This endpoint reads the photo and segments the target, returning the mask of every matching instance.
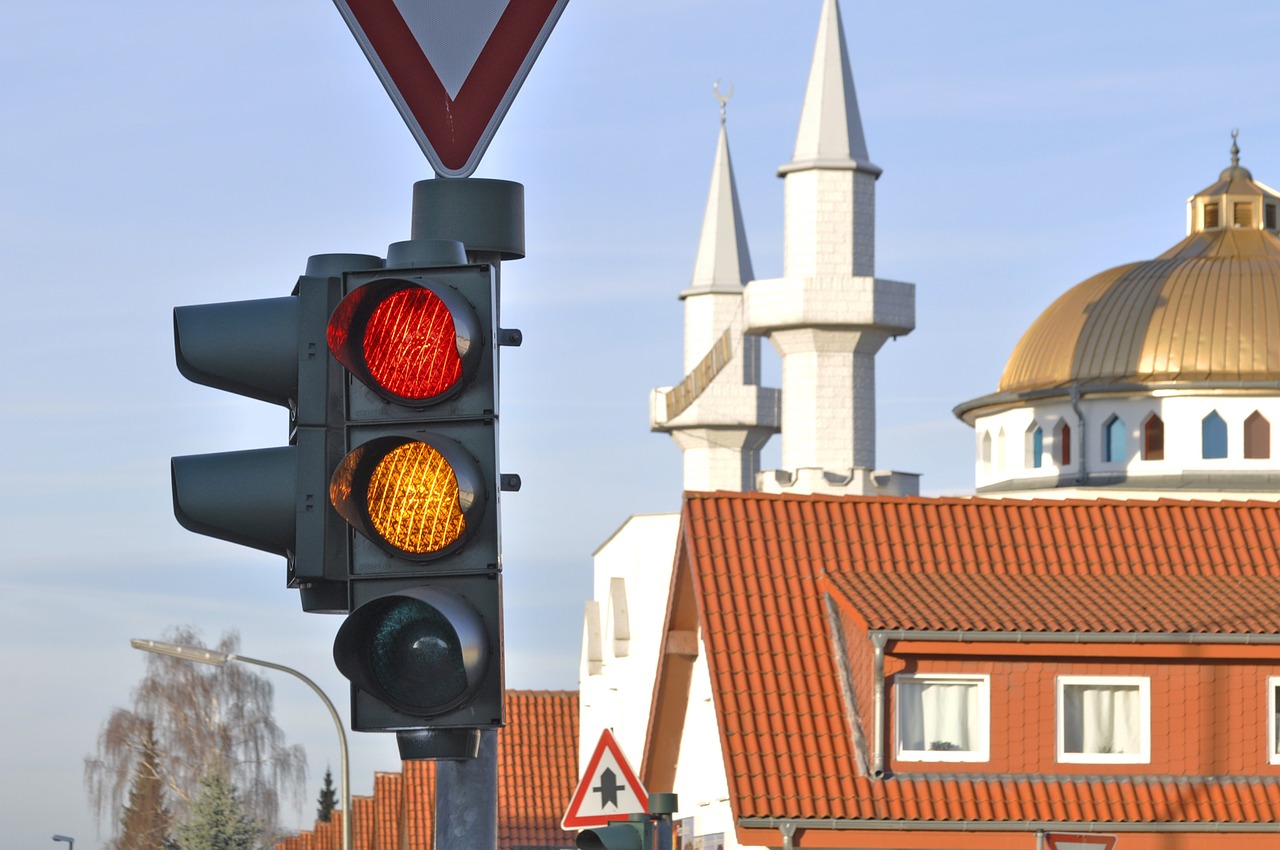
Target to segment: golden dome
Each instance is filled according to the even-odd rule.
[[[1154,260],[1117,267],[1091,277],[1062,295],[1039,316],[1016,346],[1001,377],[997,396],[1068,388],[1090,389],[1121,385],[1209,384],[1218,386],[1280,381],[1280,239],[1277,235],[1278,193],[1255,180],[1238,163],[1238,150],[1233,143],[1233,161],[1216,182],[1188,200],[1188,237]],[[969,409],[988,398],[960,406]]]

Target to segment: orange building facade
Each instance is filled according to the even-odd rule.
[[[1088,775],[1104,770],[1109,774],[1222,775],[1280,776],[1273,739],[1269,744],[1269,717],[1274,720],[1274,689],[1280,681],[1280,648],[1146,645],[1082,644],[933,644],[920,641],[901,641],[887,650],[886,670],[890,684],[914,677],[935,681],[951,678],[981,686],[991,732],[985,741],[983,761],[946,761],[947,769],[959,773],[994,773]],[[1134,754],[1078,753],[1063,750],[1064,690],[1094,682],[1103,688],[1114,682],[1137,697],[1140,751]],[[888,756],[887,769],[898,775],[938,766],[926,752],[900,755],[895,746]],[[886,710],[893,740],[902,741],[900,688],[889,686]]]
[[[1280,672],[1280,506],[1268,502],[1102,501],[689,494],[686,499],[641,778],[650,790],[679,786],[681,737],[718,734],[738,845],[797,848],[1041,848],[1057,833],[1077,832],[1115,836],[1117,850],[1280,847],[1280,748],[1277,743]],[[708,676],[717,730],[688,726],[691,682]],[[696,630],[701,658],[686,650]]]

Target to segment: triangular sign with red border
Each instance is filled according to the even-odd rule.
[[[648,798],[647,793],[624,756],[611,730],[604,729],[561,822],[562,828],[569,830],[603,826],[614,820],[625,820],[628,814],[648,812]]]
[[[568,0],[334,0],[338,8],[433,167],[440,176],[463,177],[472,174]]]
[[[1109,834],[1091,833],[1080,833],[1050,832],[1045,834],[1045,840],[1046,850],[1112,850],[1117,846],[1118,836]]]

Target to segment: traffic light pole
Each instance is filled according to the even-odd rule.
[[[471,850],[475,848],[495,848],[497,832],[497,730],[483,730],[481,734],[479,752],[476,758],[467,760],[446,760],[436,762],[436,805],[434,847],[438,850]]]
[[[437,178],[418,182],[414,186],[411,236],[413,242],[455,241],[462,244],[469,262],[490,263],[495,270],[495,302],[499,301],[501,288],[501,261],[525,256],[523,185],[495,180]],[[436,807],[434,847],[438,850],[467,850],[497,847],[497,729],[480,730],[479,750],[475,758],[436,761]],[[519,344],[519,334],[494,328],[498,344]],[[504,480],[501,489],[513,486]]]

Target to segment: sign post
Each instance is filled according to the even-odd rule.
[[[363,685],[375,685],[381,698],[363,700],[365,727],[396,731],[403,757],[437,759],[435,841],[436,850],[467,850],[497,846],[496,734],[502,723],[501,567],[495,491],[486,532],[475,536],[494,557],[480,559],[478,570],[442,563],[439,576],[413,562],[419,546],[383,540],[399,552],[351,538],[363,560],[348,564],[350,632],[335,645],[335,661],[353,680],[353,713]],[[473,172],[569,0],[333,0],[438,177],[467,178]],[[468,268],[489,268],[491,300],[479,305],[491,320],[476,341],[480,348],[519,344],[519,332],[498,327],[499,261],[523,256],[523,186],[494,180],[430,180],[415,185],[413,237],[386,266],[404,269],[430,254],[455,248],[454,271],[465,275]],[[400,692],[408,673],[364,652],[383,635],[401,637],[392,608],[416,611],[419,622],[448,620],[462,672],[481,646],[494,657],[474,668],[482,684],[470,694],[462,687],[431,706],[417,705],[419,687]],[[374,431],[416,427],[412,417],[401,417],[395,406],[415,407],[419,400],[378,396],[368,420],[357,419],[361,441],[342,462],[352,484],[366,485],[381,466],[373,457],[403,438]],[[506,490],[519,489],[518,476],[493,476],[496,471],[497,355],[489,368],[493,407],[453,414],[494,427],[471,460],[494,463],[473,479]],[[377,531],[377,521],[364,513],[369,502],[352,501],[338,488],[354,528]],[[443,728],[440,713],[487,704],[456,728]],[[399,298],[394,284],[369,280],[365,286],[376,295]],[[378,570],[388,554],[408,565],[399,573]],[[457,507],[475,506],[479,485],[466,496],[459,485]],[[430,424],[435,431],[455,429],[447,416]],[[464,522],[455,541],[436,551],[463,544],[467,526]],[[431,653],[408,641],[426,667]],[[463,462],[467,459],[442,440],[441,445]],[[361,565],[368,567],[361,581],[351,581]],[[460,431],[449,438],[460,446],[467,438]],[[494,215],[490,201],[512,215]],[[365,301],[352,302],[352,320]],[[441,287],[442,301],[457,300]],[[469,311],[447,309],[455,319]],[[481,693],[490,698],[467,702]]]

